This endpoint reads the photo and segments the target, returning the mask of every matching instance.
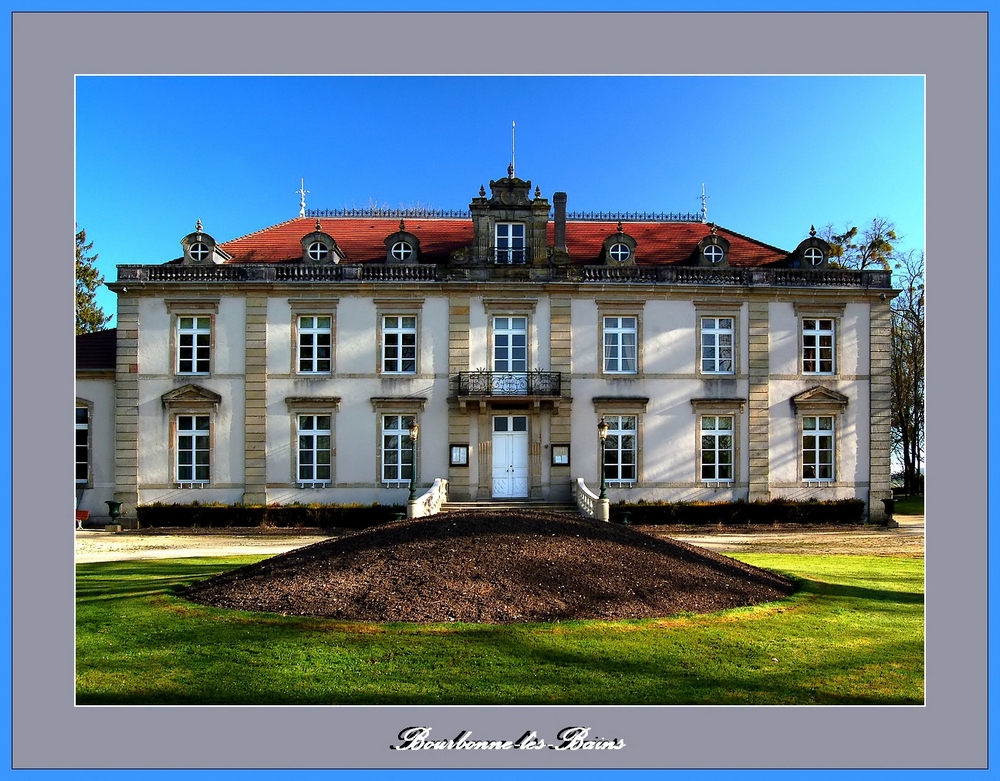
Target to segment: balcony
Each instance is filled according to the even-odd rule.
[[[479,371],[458,373],[456,380],[456,396],[462,409],[470,404],[488,406],[521,402],[540,407],[543,403],[547,406],[558,409],[558,401],[561,396],[561,374],[557,372],[549,372],[538,370],[527,372],[498,372],[479,370]]]
[[[490,247],[489,252],[491,257],[496,265],[523,265],[531,262],[532,258],[531,248],[523,246],[517,246],[513,247]]]

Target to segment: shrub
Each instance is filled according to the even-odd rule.
[[[405,514],[405,507],[398,505],[317,504],[263,505],[249,505],[194,502],[190,504],[173,504],[155,503],[137,506],[136,513],[139,527],[194,527],[217,528],[248,527],[303,528],[309,527],[361,529],[394,520],[400,513]]]
[[[741,500],[733,502],[667,502],[643,500],[633,504],[622,502],[611,505],[611,522],[621,522],[625,512],[629,517],[629,523],[645,525],[692,525],[696,526],[719,525],[723,526],[789,524],[838,525],[857,525],[865,522],[865,502],[859,499],[847,499],[823,501],[795,501],[784,499],[774,499],[767,502],[748,502]]]

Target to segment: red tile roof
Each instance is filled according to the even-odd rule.
[[[693,262],[698,243],[710,233],[710,225],[698,222],[655,222],[635,221],[622,223],[622,230],[637,241],[636,260],[639,264],[681,264]],[[233,258],[229,263],[280,262],[298,262],[303,254],[301,239],[316,229],[317,217],[299,217],[220,244],[221,248]],[[386,255],[385,239],[399,230],[399,217],[329,217],[318,219],[321,230],[333,237],[349,263],[385,261]],[[406,218],[405,230],[420,239],[421,260],[432,262],[446,262],[451,252],[469,246],[474,240],[472,218],[428,218]],[[567,246],[572,262],[586,265],[600,262],[602,246],[605,239],[617,232],[617,221],[568,221],[566,228]],[[725,229],[717,228],[718,234],[730,242],[730,266],[755,266],[775,264],[786,261],[790,253]],[[554,243],[554,223],[550,220],[548,227],[549,245]]]
[[[117,328],[77,335],[75,340],[76,370],[114,370],[116,366],[116,356]]]

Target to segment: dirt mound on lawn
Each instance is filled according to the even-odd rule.
[[[508,623],[576,619],[629,619],[659,617],[684,612],[701,613],[783,599],[795,590],[788,579],[697,547],[668,539],[656,538],[630,528],[557,513],[506,511],[489,513],[452,513],[396,522],[302,548],[194,584],[182,593],[188,600],[222,608],[367,621]]]

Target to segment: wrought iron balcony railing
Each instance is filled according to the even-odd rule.
[[[491,247],[489,251],[494,263],[498,265],[523,265],[532,261],[531,247],[511,247],[505,248],[495,247]]]
[[[548,372],[537,370],[526,372],[498,372],[479,370],[478,371],[458,373],[457,382],[457,396],[559,396],[561,392],[561,374],[557,372]]]

